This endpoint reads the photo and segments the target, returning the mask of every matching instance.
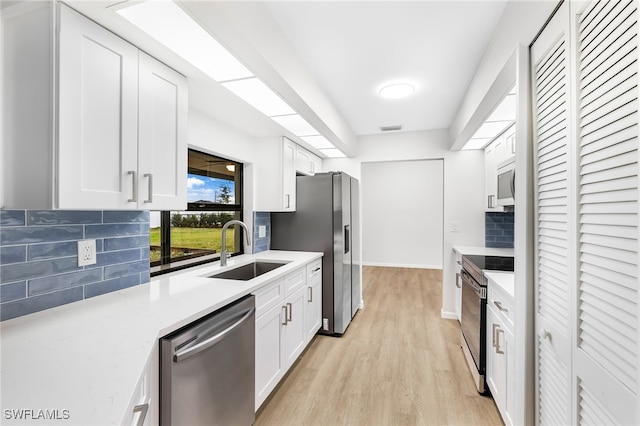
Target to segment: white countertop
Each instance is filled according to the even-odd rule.
[[[514,248],[492,248],[484,247],[462,246],[457,246],[453,246],[453,250],[462,255],[477,255],[500,256],[514,256]]]
[[[46,409],[69,410],[69,420],[56,420],[55,424],[103,425],[121,423],[136,386],[159,338],[207,314],[212,312],[309,262],[321,257],[322,253],[279,251],[269,251],[251,255],[243,255],[229,259],[227,267],[222,268],[216,263],[192,268],[155,277],[149,283],[6,321],[0,323],[0,399],[3,424],[12,424],[4,418],[4,409]],[[254,260],[290,261],[286,265],[248,281],[237,281],[206,278],[210,274],[247,263]],[[15,424],[46,424],[39,420],[14,423]]]
[[[514,300],[514,272],[498,271],[489,271],[485,270],[483,275],[487,278],[489,286],[495,286],[499,287],[508,295]]]

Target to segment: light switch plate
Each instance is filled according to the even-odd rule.
[[[96,239],[90,239],[88,240],[84,240],[78,241],[78,266],[83,266],[96,264]]]
[[[266,226],[264,225],[260,225],[258,228],[258,234],[259,238],[263,238],[266,237]]]
[[[459,232],[459,222],[455,221],[452,221],[451,224],[451,232]]]

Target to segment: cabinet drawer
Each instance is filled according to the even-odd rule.
[[[487,304],[491,306],[495,311],[500,320],[513,329],[515,314],[515,308],[513,299],[498,287],[490,284],[488,287],[487,296]]]
[[[282,278],[265,286],[254,292],[256,309],[256,318],[259,317],[273,307],[281,303],[281,302],[284,297],[284,287],[285,279]]]
[[[306,282],[306,268],[302,267],[284,277],[285,289],[284,293],[286,298],[287,297],[295,292],[297,289],[302,287]]]
[[[318,279],[322,279],[322,258],[317,260],[307,265],[307,281],[309,284],[313,282]]]

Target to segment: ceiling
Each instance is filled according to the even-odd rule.
[[[506,5],[506,0],[438,1],[426,0],[422,1],[287,1],[267,2],[267,6],[333,103],[357,135],[381,133],[380,127],[402,125],[402,131],[448,128],[461,102]],[[415,83],[416,92],[407,99],[384,100],[376,94],[384,83],[398,80]]]
[[[357,150],[356,136],[380,133],[380,127],[402,125],[402,131],[448,128],[459,107],[508,0],[326,1],[203,1],[179,0],[182,7],[319,131],[349,156]],[[286,135],[311,149],[308,144],[291,134],[180,57],[132,25],[116,13],[117,9],[135,3],[121,0],[65,0],[73,7],[189,77],[190,106],[256,138]],[[409,81],[415,85],[416,93],[405,99],[385,100],[376,95],[383,83],[397,80]]]

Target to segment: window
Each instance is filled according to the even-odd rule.
[[[157,274],[219,259],[222,246],[222,226],[232,219],[242,220],[242,180],[243,164],[194,150],[188,149],[188,163],[187,196],[188,206],[186,211],[151,211],[150,252],[151,274]],[[228,228],[226,235],[226,246],[229,253],[234,254],[242,253],[242,231],[240,227],[234,226]]]

